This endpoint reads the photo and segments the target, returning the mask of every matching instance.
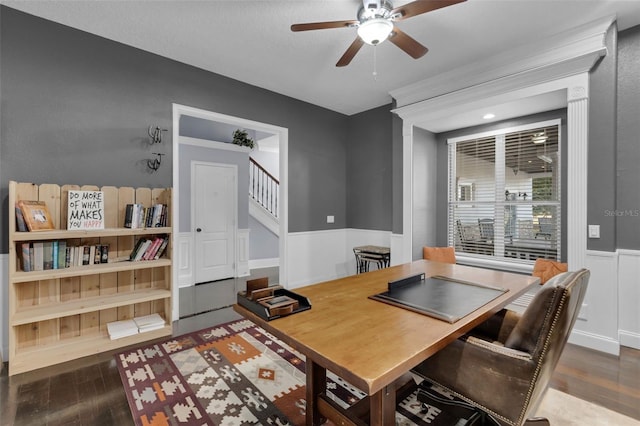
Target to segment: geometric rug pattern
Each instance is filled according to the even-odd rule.
[[[249,320],[239,320],[117,353],[115,357],[134,421],[137,426],[222,425],[228,426],[249,425],[305,425],[305,357]],[[419,402],[416,388],[398,398],[396,425],[451,425],[457,423],[449,418],[447,413],[436,406]],[[363,398],[365,394],[327,370],[327,395],[345,409]]]

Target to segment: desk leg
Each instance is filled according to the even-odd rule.
[[[394,385],[392,384],[380,390],[370,397],[370,426],[380,426],[395,425],[396,400],[396,390]]]
[[[318,406],[318,396],[326,391],[326,369],[315,363],[307,357],[306,362],[306,425],[318,426],[325,422],[326,419],[320,414]]]

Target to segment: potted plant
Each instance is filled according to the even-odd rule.
[[[238,129],[234,131],[232,143],[240,146],[244,146],[248,147],[252,149],[255,147],[255,143],[253,139],[249,138],[246,130]]]

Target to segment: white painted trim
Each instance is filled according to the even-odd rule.
[[[390,263],[392,266],[402,264],[407,255],[403,251],[405,246],[405,241],[404,234],[391,234],[390,238],[390,242],[391,256]],[[411,251],[408,255],[411,259]]]
[[[279,222],[275,217],[249,195],[249,214],[253,217],[264,226],[271,232],[277,236],[279,236],[280,227]]]
[[[249,229],[237,229],[236,251],[236,263],[237,261],[236,270],[236,277],[242,277],[250,275],[249,260],[249,236],[250,232]]]
[[[600,351],[617,356],[620,352],[620,343],[614,339],[609,338],[605,336],[574,329],[570,335],[568,341],[570,343]]]
[[[279,234],[280,262],[279,269],[280,281],[284,286],[288,282],[289,270],[288,272],[289,263],[288,256],[284,255],[288,252],[288,129],[283,127],[240,118],[173,103],[172,108],[172,114],[173,166],[173,220],[174,234],[178,233],[179,225],[179,179],[179,147],[181,138],[179,134],[179,124],[180,116],[186,115],[207,120],[225,123],[244,128],[249,128],[259,131],[276,135],[279,142],[279,165],[280,197],[279,212],[280,230]],[[179,318],[179,297],[178,286],[173,286],[173,318]],[[173,282],[178,282],[177,271],[174,267]],[[176,258],[176,246],[171,258]]]
[[[616,17],[608,17],[581,26],[566,32],[545,39],[537,40],[528,46],[521,46],[487,58],[389,92],[396,101],[397,106],[407,112],[423,113],[419,104],[426,99],[431,99],[443,95],[450,96],[456,92],[469,101],[477,100],[466,92],[477,91],[480,98],[486,98],[489,93],[495,92],[495,86],[500,86],[510,91],[525,86],[522,78],[530,80],[534,77],[529,83],[537,84],[569,75],[585,72],[591,69],[597,60],[606,53],[606,44],[605,40],[607,31],[614,21]],[[461,100],[453,100],[457,105]]]
[[[640,312],[638,309],[638,304],[640,300],[640,289],[638,286],[638,278],[640,275],[640,250],[628,250],[618,250],[618,298],[619,314],[618,335],[621,345],[631,347],[636,349],[640,349]]]
[[[179,136],[179,144],[189,145],[204,148],[211,148],[215,149],[232,151],[237,152],[249,152],[252,150],[250,148],[237,145],[231,143],[227,143],[216,141],[202,139],[183,136]]]
[[[195,280],[193,274],[193,254],[192,252],[194,243],[193,242],[193,234],[190,232],[185,232],[177,234],[176,248],[175,252],[177,256],[174,261],[174,269],[176,269],[178,278],[177,281],[179,288],[192,286],[195,285]]]
[[[249,267],[249,271],[250,270],[265,268],[277,267],[279,264],[279,258],[270,258],[266,259],[250,259],[248,263]]]

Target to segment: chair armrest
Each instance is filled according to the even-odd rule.
[[[504,344],[507,338],[516,325],[520,318],[520,314],[511,310],[503,309],[490,318],[473,329],[467,334],[486,340],[499,342]]]

